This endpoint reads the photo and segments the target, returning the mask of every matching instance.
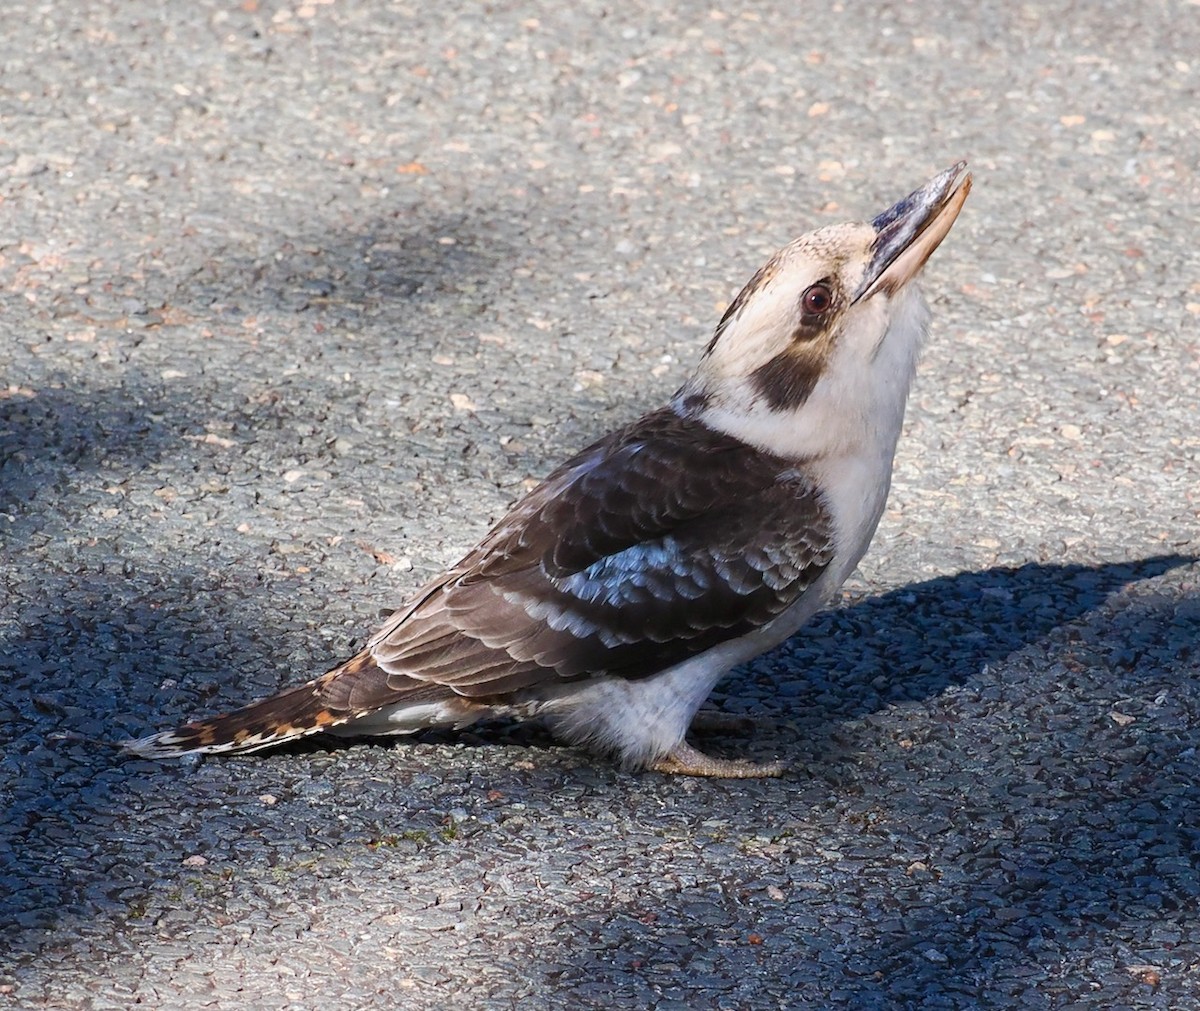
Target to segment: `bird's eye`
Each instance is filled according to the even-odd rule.
[[[804,293],[801,300],[802,310],[805,315],[818,316],[823,314],[829,310],[833,303],[833,295],[829,286],[823,282],[819,282],[810,286]]]

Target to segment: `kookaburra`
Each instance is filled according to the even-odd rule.
[[[724,673],[790,638],[836,592],[862,558],[884,509],[905,403],[930,316],[914,279],[953,224],[969,192],[971,179],[960,162],[870,221],[822,227],[795,240],[771,257],[730,304],[693,373],[665,407],[652,411],[571,457],[511,509],[457,564],[422,587],[352,658],[322,676],[230,713],[125,743],[126,751],[149,757],[256,751],[319,732],[343,736],[406,734],[433,726],[463,727],[487,717],[544,718],[562,739],[612,754],[625,767],[695,775],[742,777],[779,774],[782,766],[708,757],[684,740],[698,709]]]

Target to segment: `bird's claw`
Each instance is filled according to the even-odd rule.
[[[652,771],[668,774],[724,778],[775,778],[783,775],[787,765],[780,761],[761,763],[744,760],[714,758],[704,754],[684,742],[680,742],[669,752],[656,760],[647,767]]]

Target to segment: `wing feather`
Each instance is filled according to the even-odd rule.
[[[455,568],[422,591],[415,604],[398,613],[368,644],[373,660],[399,686],[417,678],[471,697],[501,695],[543,682],[609,674],[632,678],[647,676],[773,619],[798,598],[833,559],[833,525],[821,497],[799,468],[664,408],[615,433],[572,458],[518,504]]]

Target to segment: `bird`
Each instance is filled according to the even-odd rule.
[[[429,727],[463,728],[485,718],[543,719],[559,739],[608,757],[623,768],[684,775],[741,778],[782,775],[785,763],[709,756],[686,740],[700,708],[724,674],[793,636],[840,588],[867,550],[885,506],[906,403],[931,315],[914,279],[954,224],[973,181],[959,161],[868,222],[826,225],[799,237],[775,253],[729,304],[694,370],[666,405],[620,427],[568,459],[515,504],[461,560],[416,591],[351,658],[319,677],[228,713],[121,744],[126,753],[147,758],[254,752],[319,733],[345,737],[408,734]]]

